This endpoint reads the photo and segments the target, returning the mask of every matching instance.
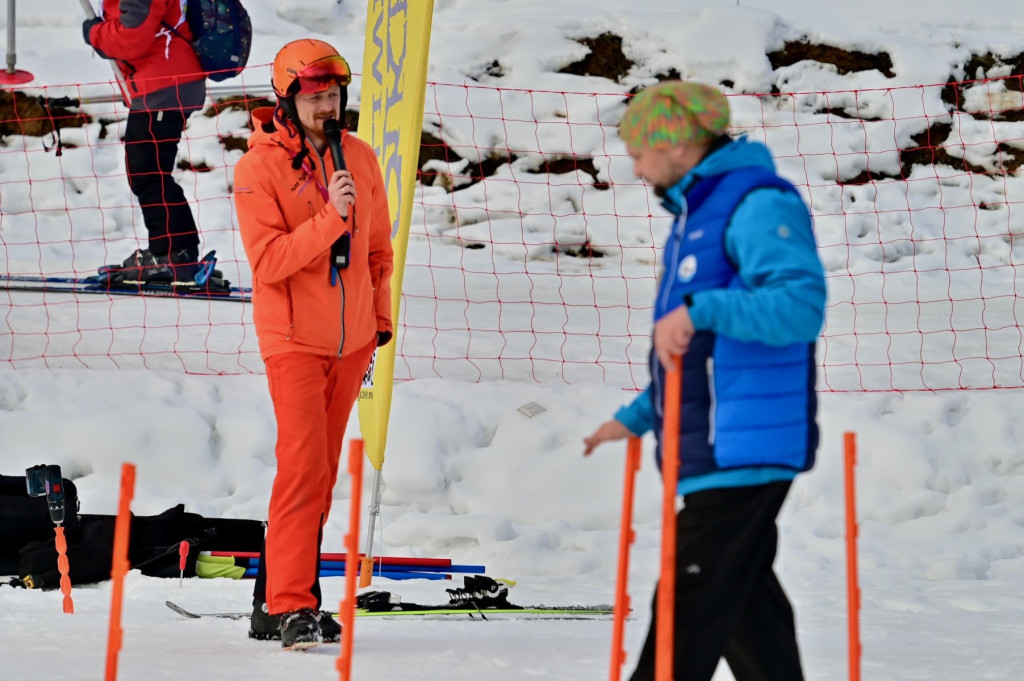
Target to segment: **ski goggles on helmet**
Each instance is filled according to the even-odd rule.
[[[294,79],[290,89],[297,93],[311,94],[323,91],[336,82],[345,87],[351,83],[351,71],[346,60],[338,54],[324,57],[304,66],[296,71],[287,69],[294,74]]]

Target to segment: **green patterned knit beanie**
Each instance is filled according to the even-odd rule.
[[[675,81],[665,81],[642,90],[632,98],[620,123],[619,131],[621,139],[630,146],[640,148],[662,149],[686,143],[707,143],[725,133],[729,129],[730,115],[728,102],[722,92],[715,87],[693,82]]]

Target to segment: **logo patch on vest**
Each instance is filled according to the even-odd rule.
[[[678,280],[684,283],[691,281],[697,272],[697,259],[695,255],[691,254],[685,257],[680,263],[677,269],[677,276]]]

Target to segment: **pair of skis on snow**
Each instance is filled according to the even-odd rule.
[[[545,606],[531,607],[485,607],[481,608],[453,607],[446,605],[418,605],[409,609],[383,610],[377,611],[361,609],[356,609],[355,614],[358,618],[392,618],[392,616],[421,616],[421,618],[451,618],[457,616],[472,620],[538,619],[543,620],[597,620],[609,617],[613,613],[610,605],[549,607]],[[166,601],[167,606],[185,618],[192,620],[199,620],[205,618],[215,618],[225,620],[248,620],[250,612],[192,612],[171,601]]]
[[[0,274],[0,289],[29,292],[79,294],[95,294],[113,296],[151,296],[246,302],[251,301],[251,289],[231,286],[229,282],[223,279],[215,268],[216,262],[216,251],[210,251],[200,262],[200,268],[192,282],[154,283],[118,282],[113,278],[120,266],[103,266],[96,275],[84,277],[67,277]]]
[[[509,589],[514,583],[507,580],[496,580],[483,575],[468,575],[464,577],[464,588],[446,589],[450,602],[442,605],[426,605],[402,602],[401,597],[388,591],[369,591],[358,595],[355,601],[356,617],[433,616],[461,616],[475,619],[510,618],[591,619],[615,614],[610,606],[571,606],[555,607],[541,606],[523,607],[510,603],[507,598]],[[237,619],[249,619],[249,613],[194,613],[170,601],[166,601],[166,605],[178,614],[191,619],[206,617]]]
[[[389,617],[408,616],[429,618],[434,617],[449,618],[459,616],[469,619],[598,619],[609,617],[614,613],[610,606],[521,607],[505,608],[471,608],[463,607],[455,608],[446,605],[426,606],[419,605],[414,608],[380,611],[357,609],[356,617]],[[216,618],[239,620],[249,619],[250,612],[192,612],[173,602],[165,601],[166,606],[178,614],[189,619]]]

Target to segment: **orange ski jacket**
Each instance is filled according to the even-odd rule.
[[[267,107],[253,111],[254,131],[248,142],[248,150],[234,167],[234,193],[241,238],[253,273],[253,319],[263,359],[285,351],[344,356],[376,341],[376,332],[392,332],[390,280],[393,268],[390,211],[379,163],[372,147],[343,130],[341,148],[357,189],[354,210],[345,221],[327,199],[326,187],[335,167],[329,151],[321,157],[309,143],[310,155],[298,171],[291,166],[300,149],[300,139],[291,124],[275,117],[273,108]],[[345,231],[351,234],[349,266],[333,277],[330,261],[330,247]]]

